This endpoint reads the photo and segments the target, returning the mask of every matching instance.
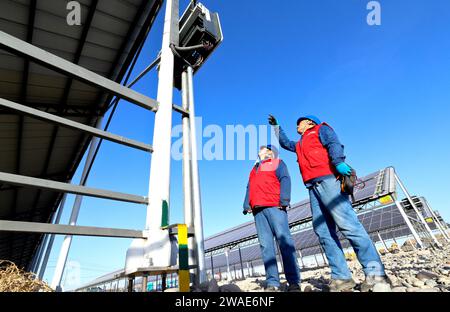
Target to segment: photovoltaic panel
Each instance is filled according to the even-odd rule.
[[[375,200],[387,194],[389,194],[395,190],[392,185],[393,175],[393,168],[387,168],[358,179],[363,182],[361,183],[362,188],[355,189],[355,203],[354,205],[371,200]],[[205,250],[221,248],[221,246],[250,237],[255,236],[256,232],[254,221],[250,221],[219,233],[209,237],[205,241]],[[288,212],[288,220],[291,225],[309,221],[312,217],[309,200],[304,200],[300,202],[292,205]],[[381,220],[379,216],[372,221],[371,229],[381,227]]]
[[[398,210],[397,206],[394,204],[392,205],[367,211],[363,211],[358,214],[358,218],[374,242],[378,242],[379,238],[376,232],[380,232],[381,237],[386,241],[395,237],[400,237],[412,234],[411,233]],[[320,253],[319,241],[317,236],[312,228],[307,228],[293,234],[293,237],[296,249],[301,251],[303,257]],[[242,257],[244,262],[260,259],[261,255],[259,243],[249,247],[241,248]],[[233,265],[240,263],[238,249],[230,249],[229,264]],[[215,255],[213,259],[214,263],[214,267],[226,266],[226,259],[224,254]],[[343,248],[350,247],[350,243],[345,238],[342,233],[338,232],[338,237]],[[207,268],[210,268],[210,257],[206,257]],[[435,228],[434,223],[430,223],[430,227]]]

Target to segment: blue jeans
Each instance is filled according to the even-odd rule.
[[[286,279],[290,285],[300,283],[300,274],[296,256],[295,247],[293,239],[289,229],[287,215],[286,211],[281,210],[276,207],[269,207],[256,212],[254,216],[258,238],[260,244],[262,256],[266,273],[266,280],[267,286],[280,286],[279,274],[276,257],[274,238],[278,241],[285,272]]]
[[[331,277],[334,279],[350,279],[352,276],[347,264],[343,250],[336,233],[337,227],[346,239],[348,239],[355,252],[358,259],[362,266],[366,276],[371,276],[375,275],[380,276],[385,275],[384,266],[370,237],[360,222],[351,204],[347,195],[341,193],[340,186],[340,181],[336,181],[335,177],[323,179],[323,181],[314,183],[309,189],[310,200],[312,212],[312,219],[314,231],[317,235],[327,257],[331,271]]]

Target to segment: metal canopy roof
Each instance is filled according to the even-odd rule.
[[[0,5],[0,30],[112,80],[120,83],[154,21],[163,0],[78,0],[81,6],[81,26],[69,26],[66,21],[68,12],[65,1],[15,0],[1,0]],[[90,135],[34,119],[9,110],[0,109],[0,171],[4,172],[65,182],[69,182],[73,176],[91,139]],[[12,101],[94,127],[98,118],[104,114],[112,96],[98,89],[60,74],[0,49],[0,97]],[[62,193],[0,184],[0,219],[41,222],[50,222],[62,198]],[[8,259],[23,267],[29,266],[43,234],[23,234],[0,232],[0,259]]]

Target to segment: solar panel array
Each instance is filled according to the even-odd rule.
[[[354,206],[364,202],[373,201],[388,194],[394,193],[395,189],[392,184],[393,178],[393,168],[387,168],[361,178],[360,178],[363,187],[355,189],[355,201]],[[225,245],[247,238],[257,235],[254,221],[250,221],[212,236],[205,239],[205,249],[206,251],[220,248]],[[294,224],[306,222],[312,218],[309,200],[304,200],[302,201],[291,206],[291,207],[288,211],[288,218],[290,225]]]
[[[376,232],[380,232],[381,237],[386,240],[398,237],[409,235],[410,231],[403,219],[395,204],[385,207],[362,212],[357,216],[371,237],[374,242],[378,242],[379,238]],[[301,251],[303,257],[320,253],[319,241],[312,228],[308,228],[293,234],[296,249]],[[241,248],[242,259],[243,263],[256,260],[261,259],[260,244],[256,244],[251,246]],[[230,249],[229,256],[229,265],[240,264],[239,253],[238,248]],[[213,263],[214,269],[226,265],[226,256],[223,254],[213,255]],[[351,246],[344,238],[342,234],[338,232],[338,236],[344,249]],[[209,270],[211,267],[211,256],[206,257],[206,265]]]

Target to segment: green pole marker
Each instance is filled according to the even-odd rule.
[[[165,228],[169,226],[169,209],[168,202],[165,200],[163,200],[162,205],[162,213],[161,224],[161,228]]]

